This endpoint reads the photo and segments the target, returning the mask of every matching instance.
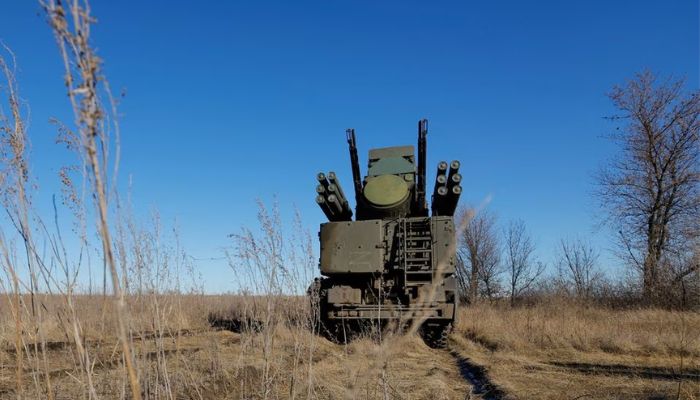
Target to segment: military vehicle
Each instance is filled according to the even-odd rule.
[[[413,146],[400,146],[369,150],[367,174],[361,177],[354,129],[346,130],[349,149],[356,205],[354,214],[335,172],[317,174],[316,201],[329,221],[320,225],[320,272],[324,276],[316,279],[308,291],[317,303],[324,333],[336,340],[342,340],[362,326],[384,326],[391,321],[404,325],[422,321],[421,330],[424,340],[433,347],[444,347],[456,313],[455,262],[456,233],[453,216],[462,190],[459,161],[439,162],[429,212],[426,196],[426,173],[427,119],[418,122],[417,160]]]

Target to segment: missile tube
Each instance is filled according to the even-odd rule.
[[[442,205],[441,210],[441,215],[454,215],[458,204],[458,202],[462,192],[462,187],[458,185],[453,187],[448,191],[447,196],[445,196],[445,201]]]
[[[328,176],[322,172],[319,172],[316,177],[319,183],[316,187],[317,196],[316,201],[319,206],[330,221],[344,221],[351,220],[353,214],[341,188],[334,172],[329,172]]]
[[[324,196],[320,194],[316,196],[316,201],[319,206],[328,219],[330,221],[334,221],[336,217],[332,210],[330,208]]]
[[[453,174],[448,178],[447,187],[451,190],[452,188],[461,184],[462,178],[461,174],[457,173]]]

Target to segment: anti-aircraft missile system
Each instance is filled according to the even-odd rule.
[[[455,263],[456,237],[454,215],[462,189],[459,161],[439,162],[430,209],[426,201],[426,171],[427,119],[418,123],[417,160],[413,145],[373,149],[369,151],[367,174],[361,177],[355,132],[352,128],[346,131],[351,163],[355,200],[354,213],[335,173],[317,174],[316,201],[328,220],[320,225],[320,272],[324,276],[316,279],[308,291],[318,306],[323,332],[336,340],[343,340],[347,333],[372,324],[383,326],[390,322],[402,324],[421,322],[421,331],[427,343],[435,347],[444,347],[456,313]]]

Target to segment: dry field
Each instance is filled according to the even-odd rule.
[[[615,311],[572,305],[561,302],[524,308],[481,306],[461,309],[460,319],[451,338],[450,351],[429,349],[418,337],[386,333],[381,342],[368,335],[345,345],[332,343],[310,332],[303,303],[294,298],[246,298],[234,296],[145,296],[130,299],[130,335],[144,398],[163,399],[281,399],[292,398],[345,399],[463,399],[467,398],[568,399],[700,399],[700,314],[653,310]],[[18,398],[17,381],[19,371],[22,398],[130,398],[120,347],[116,339],[110,301],[104,302],[100,296],[76,296],[75,308],[79,310],[83,342],[78,346],[71,340],[73,325],[61,298],[47,296],[34,301],[43,304],[42,329],[27,327],[17,336],[7,302],[3,299],[0,332],[0,398]],[[261,324],[230,331],[210,328],[207,316],[211,310],[225,310],[236,315],[255,315]],[[22,365],[18,372],[15,340],[21,338]]]
[[[370,338],[361,338],[347,345],[334,344],[312,333],[304,324],[299,301],[288,298],[273,299],[272,314],[267,314],[267,299],[247,301],[235,296],[198,296],[168,297],[153,296],[145,301],[131,299],[131,336],[144,399],[208,399],[365,398],[462,399],[470,387],[462,380],[450,353],[431,350],[417,337],[388,338],[381,345]],[[129,398],[129,388],[123,369],[122,355],[114,334],[114,322],[109,312],[103,313],[100,297],[78,297],[85,349],[91,360],[90,374],[80,364],[80,356],[70,337],[71,324],[63,325],[62,307],[47,306],[43,331],[49,333],[43,342],[23,331],[22,393],[24,398],[50,398],[46,388],[49,381],[52,399],[90,398]],[[0,345],[0,398],[17,398],[14,322],[3,303],[3,317]],[[209,328],[207,317],[209,310],[228,310],[235,304],[234,316],[250,312],[270,327],[237,332]],[[59,303],[57,298],[44,299]],[[155,313],[156,303],[161,311]]]
[[[452,343],[453,348],[476,364],[485,367],[492,382],[506,392],[523,399],[700,399],[700,314],[691,312],[674,312],[658,310],[610,310],[573,304],[562,301],[553,302],[525,308],[516,308],[480,306],[462,309]]]

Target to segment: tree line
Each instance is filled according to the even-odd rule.
[[[624,278],[612,279],[598,264],[600,252],[583,238],[561,238],[557,246],[553,272],[547,272],[544,262],[535,256],[535,243],[523,220],[511,221],[502,229],[492,212],[466,208],[461,211],[466,222],[459,235],[456,278],[462,301],[473,302],[482,299],[508,299],[511,305],[531,296],[555,293],[590,301],[607,301],[617,304],[636,304],[684,308],[700,306],[700,91],[687,89],[685,79],[661,78],[646,70],[611,90],[608,95],[617,112],[607,118],[615,127],[608,137],[617,147],[616,155],[604,164],[595,175],[593,192],[602,212],[601,223],[613,232],[615,255],[624,270]]]

